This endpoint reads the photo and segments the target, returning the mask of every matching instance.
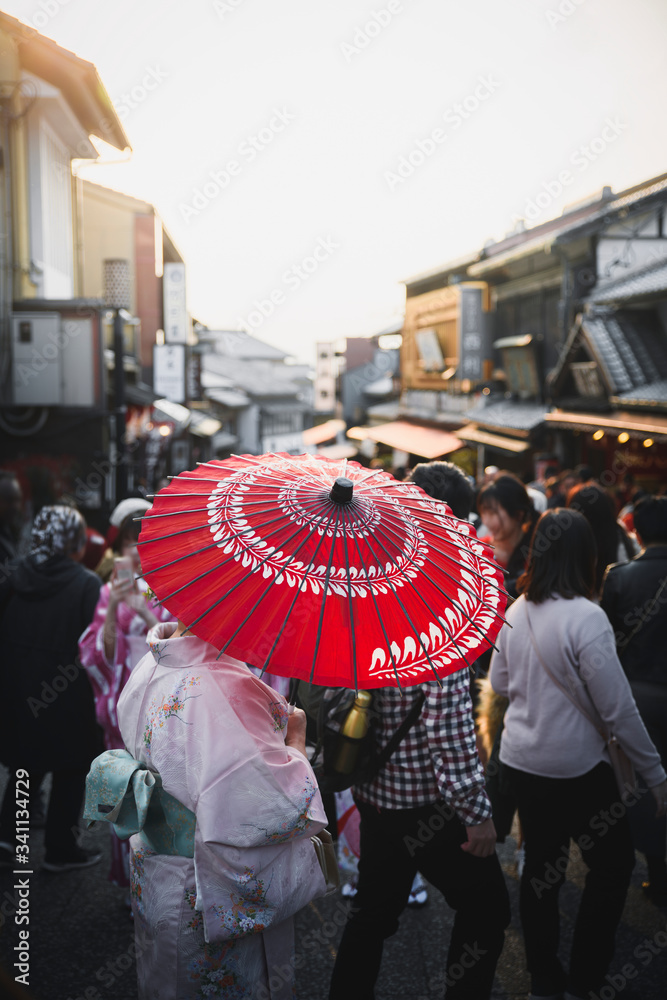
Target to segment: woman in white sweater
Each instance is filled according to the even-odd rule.
[[[614,734],[656,799],[658,815],[667,810],[667,782],[660,760],[639,715],[615,649],[614,633],[604,612],[590,600],[595,586],[596,544],[588,522],[578,512],[559,508],[542,513],[533,534],[526,572],[518,581],[520,596],[506,615],[511,627],[501,630],[489,675],[494,690],[510,699],[499,754],[517,802],[525,838],[526,860],[520,888],[520,904],[532,998],[586,998],[600,990],[614,953],[614,941],[635,859],[626,812],[632,806],[633,794],[620,795],[601,730]],[[589,869],[576,921],[568,976],[558,960],[559,926],[558,893],[563,883],[571,838],[576,842]]]

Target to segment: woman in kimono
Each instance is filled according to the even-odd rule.
[[[326,818],[316,782],[305,754],[305,715],[297,709],[291,716],[285,699],[255,677],[244,663],[218,654],[213,646],[193,636],[180,624],[158,624],[149,634],[150,652],[133,671],[119,701],[118,716],[124,743],[137,766],[159,774],[167,802],[161,801],[167,821],[148,837],[140,832],[131,839],[131,891],[135,921],[140,998],[166,1000],[221,997],[226,999],[285,1000],[293,996],[293,915],[312,899],[325,893],[326,886],[310,837],[326,827]]]
[[[79,640],[79,654],[93,689],[97,722],[102,730],[106,749],[123,749],[123,742],[118,725],[117,714],[118,699],[133,669],[148,650],[147,634],[149,629],[160,621],[173,620],[173,616],[149,596],[147,585],[142,580],[124,581],[117,578],[115,568],[109,582],[102,587],[93,620]],[[131,559],[133,576],[142,573],[137,544],[141,521],[134,520],[144,508],[132,510],[122,523],[112,545],[114,555]],[[120,841],[112,830],[110,880],[120,886],[129,887],[129,845],[127,841]]]

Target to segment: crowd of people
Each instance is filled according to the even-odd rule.
[[[422,875],[456,911],[443,979],[449,1000],[487,999],[510,919],[509,895],[494,845],[512,831],[523,847],[519,905],[532,998],[582,1000],[605,985],[637,850],[645,856],[648,872],[645,891],[648,904],[667,907],[667,662],[663,651],[667,616],[667,497],[644,493],[629,479],[613,494],[586,470],[549,470],[529,485],[511,473],[489,467],[477,484],[450,462],[429,462],[397,473],[474,525],[503,569],[510,603],[495,649],[475,664],[473,679],[466,670],[404,691],[381,688],[374,699],[378,748],[386,745],[419,699],[423,704],[414,725],[376,777],[336,803],[322,800],[309,760],[306,713],[287,703],[283,679],[263,677],[193,636],[158,603],[142,580],[137,540],[147,500],[124,499],[113,513],[105,540],[88,530],[80,512],[67,505],[45,506],[33,520],[29,551],[20,555],[21,493],[17,477],[0,471],[0,626],[4,634],[3,685],[10,710],[0,732],[0,763],[30,770],[32,789],[53,775],[45,818],[45,870],[55,874],[94,865],[101,855],[85,851],[77,841],[87,773],[90,788],[118,798],[111,812],[120,825],[128,796],[156,795],[162,820],[131,828],[133,842],[112,835],[110,879],[129,890],[138,935],[140,995],[185,1000],[206,985],[210,996],[292,996],[292,917],[305,903],[327,891],[323,872],[303,843],[327,825],[339,836],[350,908],[334,967],[329,1000],[372,1000],[386,938],[394,934],[406,903],[426,900]],[[559,960],[559,890],[565,879],[562,850],[573,841],[588,867],[567,968]],[[0,868],[14,866],[14,804],[5,796],[0,812]],[[620,749],[639,778],[619,785],[615,771]],[[625,806],[613,826],[597,821],[620,801]],[[161,776],[156,788],[135,780],[137,771]]]

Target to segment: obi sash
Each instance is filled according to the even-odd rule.
[[[136,759],[125,749],[107,750],[94,760],[86,779],[86,794],[83,816],[89,827],[99,820],[111,823],[120,840],[140,833],[148,847],[159,854],[193,857],[196,815],[162,787],[161,776]]]

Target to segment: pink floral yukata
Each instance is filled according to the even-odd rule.
[[[109,601],[110,583],[102,587],[93,620],[79,640],[79,654],[93,689],[97,722],[103,730],[105,748],[109,750],[124,748],[117,718],[117,706],[119,697],[133,669],[148,650],[148,628],[144,619],[124,602],[119,603],[116,613],[117,636],[113,663],[107,659],[104,649],[104,627]],[[120,841],[111,830],[111,864],[109,876],[110,880],[121,886],[129,886],[129,844],[125,841]],[[159,621],[173,621],[173,615],[155,601],[145,596],[147,606]],[[147,585],[139,581],[140,590]]]
[[[327,889],[309,838],[327,824],[311,765],[299,751],[285,746],[286,700],[253,675],[244,663],[218,654],[212,646],[192,636],[171,639],[174,625],[157,625],[149,634],[151,652],[135,669],[119,701],[119,721],[126,748],[137,759],[161,775],[164,788],[196,815],[194,858],[153,853],[137,834],[132,839],[131,875],[140,997],[144,1000],[188,1000],[192,998],[283,1000],[293,997],[293,914]]]

